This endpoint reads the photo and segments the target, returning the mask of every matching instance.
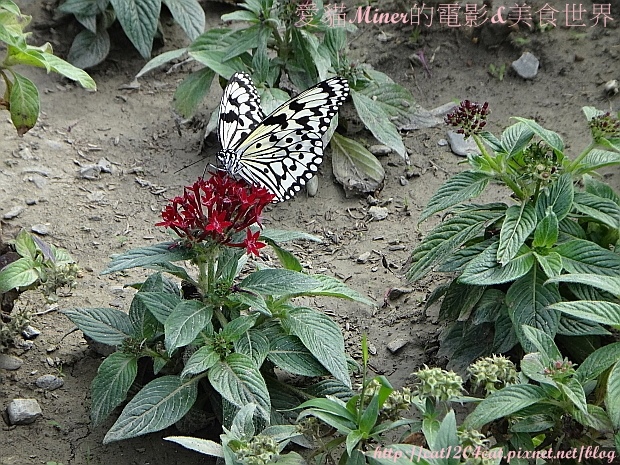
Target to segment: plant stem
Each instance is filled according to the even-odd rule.
[[[595,141],[591,141],[589,145],[579,154],[575,160],[568,164],[566,168],[567,173],[568,172],[573,172],[578,166],[584,157],[596,146],[596,142]]]
[[[497,159],[489,154],[481,138],[478,134],[473,134],[472,136],[482,156],[499,177],[514,193],[520,200],[524,200],[525,195],[523,191],[513,179],[507,174],[504,166],[500,166]]]

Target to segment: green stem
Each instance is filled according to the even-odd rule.
[[[580,153],[576,159],[567,165],[566,170],[567,172],[571,172],[575,170],[578,166],[584,157],[596,146],[596,142],[595,141],[591,141],[589,145]]]
[[[521,188],[506,172],[504,166],[500,166],[497,159],[489,154],[481,138],[478,134],[473,134],[472,136],[482,156],[489,165],[495,172],[501,180],[503,182],[509,187],[520,200],[524,200],[525,194]]]

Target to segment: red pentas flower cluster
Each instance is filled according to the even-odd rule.
[[[445,122],[450,125],[458,127],[457,133],[463,134],[466,138],[474,134],[480,133],[486,124],[486,118],[490,112],[488,108],[488,102],[481,104],[464,99],[456,109],[445,117]]]
[[[190,246],[196,243],[209,240],[232,247],[245,247],[249,254],[258,255],[259,249],[267,245],[259,241],[260,230],[253,234],[249,227],[255,224],[260,226],[261,214],[265,206],[274,200],[275,196],[266,189],[249,184],[242,180],[235,180],[222,171],[211,174],[210,179],[199,178],[193,185],[185,187],[183,196],[174,197],[162,212],[163,221],[155,225],[171,228]],[[246,229],[246,237],[241,243],[234,243],[231,236]]]

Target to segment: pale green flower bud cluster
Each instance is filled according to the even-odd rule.
[[[393,391],[388,397],[381,408],[380,415],[381,418],[393,421],[399,420],[401,412],[409,409],[411,405],[413,396],[410,388],[405,387],[401,389]]]
[[[510,384],[516,384],[518,381],[518,376],[516,368],[513,362],[503,356],[494,355],[491,357],[487,357],[480,359],[470,366],[468,370],[472,378],[472,382],[475,387],[481,387],[488,393],[498,390]]]
[[[278,445],[276,440],[272,436],[257,435],[247,442],[246,445],[240,448],[235,452],[237,460],[247,465],[264,465],[269,463],[273,460],[277,458],[278,452]]]
[[[456,397],[460,396],[463,390],[462,386],[463,382],[462,377],[452,371],[448,371],[437,368],[428,368],[425,364],[425,368],[418,371],[415,374],[419,380],[417,387],[419,397],[427,398],[431,397],[441,401],[446,401]]]
[[[77,264],[73,263],[60,265],[48,270],[45,278],[42,283],[44,295],[49,299],[54,300],[53,298],[57,289],[65,286],[71,289],[75,288],[79,270]]]

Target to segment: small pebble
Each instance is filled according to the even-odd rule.
[[[13,371],[18,369],[22,366],[23,362],[20,358],[12,355],[4,354],[0,354],[0,369],[3,369]]]
[[[25,339],[29,340],[34,339],[40,335],[41,333],[42,332],[32,326],[28,325],[22,331],[22,335]]]
[[[83,166],[80,170],[80,176],[85,179],[90,180],[95,180],[99,179],[99,176],[102,170],[100,166],[98,165],[85,165],[87,166]]]
[[[64,381],[62,378],[49,374],[38,377],[35,382],[36,386],[43,389],[50,391],[60,388],[64,385]]]
[[[24,425],[32,423],[42,416],[42,410],[36,399],[13,399],[8,405],[7,409],[10,425]]]
[[[44,224],[36,224],[31,227],[31,231],[40,235],[44,236],[49,234],[49,228]]]
[[[38,204],[36,199],[28,199],[25,201],[26,205],[30,206]]]
[[[8,220],[14,219],[18,216],[24,211],[24,207],[22,206],[15,206],[8,211],[8,212],[3,215],[3,219]]]
[[[613,79],[605,83],[604,88],[605,93],[609,96],[616,95],[619,91],[619,84],[618,80]]]
[[[24,350],[24,351],[32,349],[34,346],[34,342],[30,340],[26,340],[20,339],[15,342],[15,346],[19,349]]]
[[[409,183],[408,179],[404,176],[400,176],[399,179],[399,183],[400,181],[401,186],[405,186],[409,184]]]
[[[394,245],[389,247],[388,246],[388,251],[398,251],[403,250],[406,248],[405,245]]]
[[[371,256],[371,252],[368,251],[361,254],[356,260],[357,263],[362,264],[366,263],[370,257]]]
[[[471,153],[479,153],[478,147],[475,142],[471,138],[465,141],[464,135],[458,133],[454,131],[448,131],[447,136],[448,141],[452,152],[459,156],[465,157]]]
[[[46,357],[46,362],[50,367],[54,367],[55,365],[54,359],[53,359],[50,357]]]
[[[413,289],[405,288],[391,288],[388,292],[387,296],[389,300],[394,300],[402,296],[403,295],[413,292]]]
[[[107,159],[103,158],[101,159],[100,159],[97,165],[101,168],[101,172],[108,173],[112,173],[112,165]]]
[[[529,52],[524,52],[519,59],[512,62],[512,67],[517,74],[524,79],[533,79],[537,74],[539,65],[539,61],[533,54]]]
[[[383,220],[387,218],[389,213],[388,209],[384,207],[373,206],[369,208],[368,213],[375,220],[379,221]]]
[[[399,338],[394,340],[387,344],[387,349],[393,354],[395,354],[400,350],[407,345],[409,341],[405,339]]]
[[[374,155],[378,157],[382,156],[386,156],[392,153],[392,149],[389,147],[384,145],[378,144],[370,146],[368,150]]]
[[[34,159],[34,157],[29,147],[23,147],[19,150],[18,155],[19,157],[25,160],[30,160]]]
[[[446,139],[442,138],[443,139],[439,139],[437,143],[438,146],[443,147],[448,145],[448,141]]]
[[[306,184],[306,191],[308,195],[308,196],[313,197],[317,194],[319,186],[318,176],[313,176]]]

